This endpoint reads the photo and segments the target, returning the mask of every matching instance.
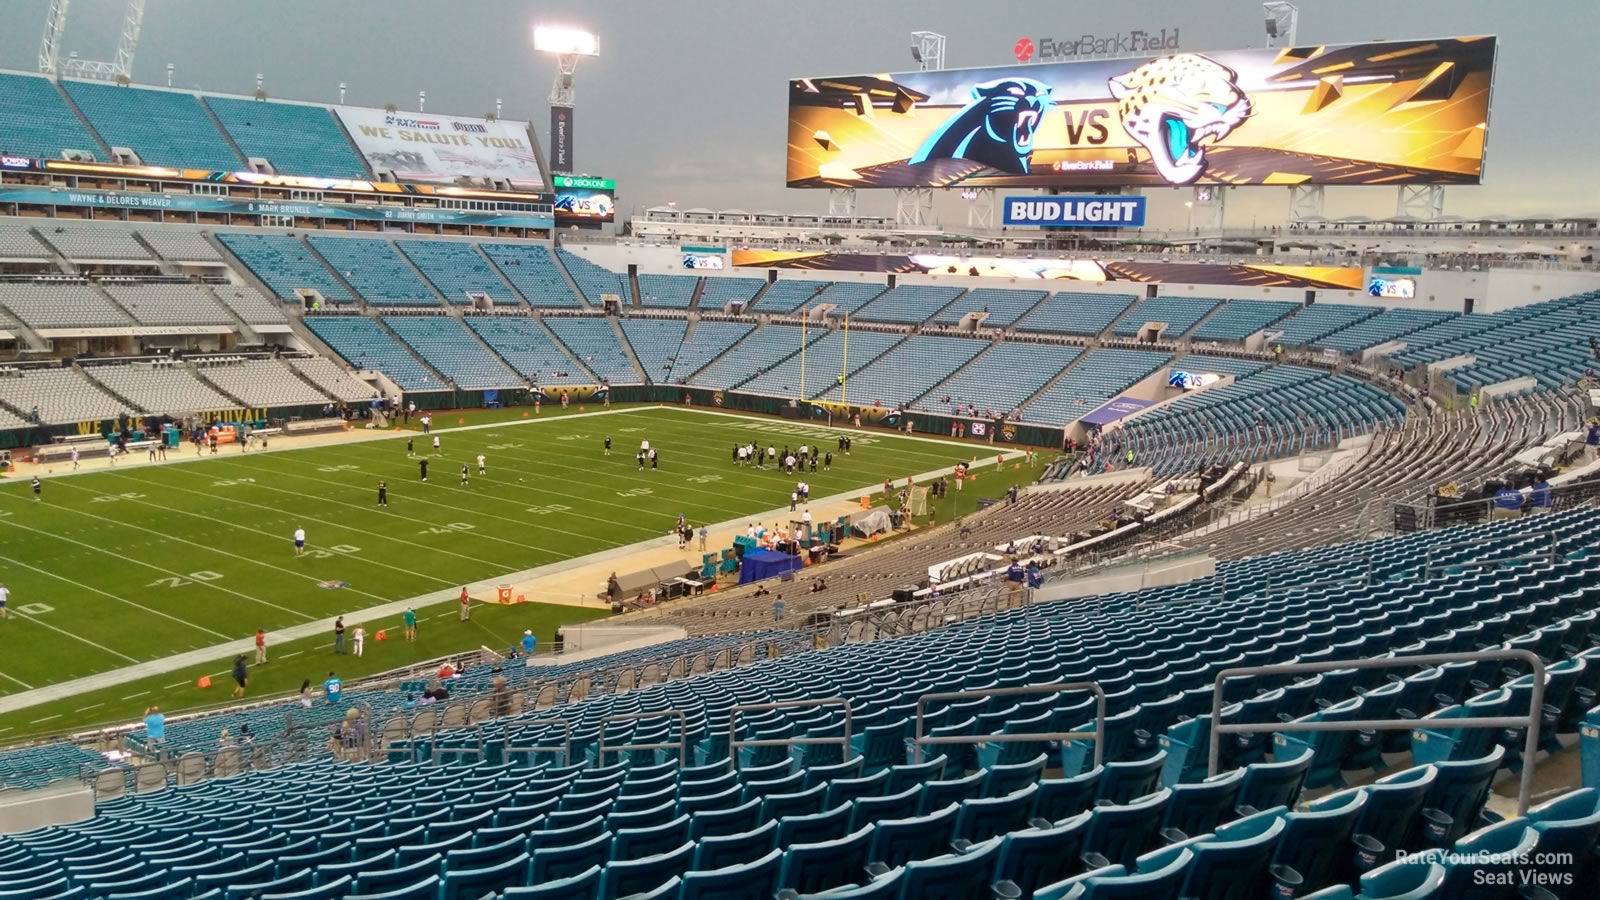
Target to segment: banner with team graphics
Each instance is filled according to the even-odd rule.
[[[1486,36],[1209,52],[1174,52],[1130,58],[790,80],[787,185],[812,188],[1019,187],[1091,189],[1115,186],[1477,184],[1482,179],[1497,40]]]
[[[381,109],[338,106],[333,108],[356,145],[374,172],[393,171],[397,181],[452,182],[461,177],[510,181],[521,189],[539,190],[546,184],[530,139],[529,123],[522,121],[388,111]]]

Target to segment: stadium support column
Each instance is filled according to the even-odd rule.
[[[831,217],[854,218],[856,214],[857,202],[857,191],[852,188],[830,188],[828,192],[829,204],[827,214]]]
[[[1437,219],[1443,215],[1444,199],[1444,186],[1436,184],[1428,185],[1402,185],[1398,187],[1396,213],[1396,217],[1411,216],[1426,220]]]
[[[1225,224],[1225,208],[1227,188],[1223,185],[1200,185],[1193,188],[1193,199],[1187,204],[1190,208],[1189,227],[1193,234],[1202,234],[1212,232],[1220,234]]]
[[[1290,185],[1289,220],[1291,224],[1302,223],[1310,220],[1321,219],[1324,215],[1324,204],[1325,194],[1323,185]]]
[[[960,191],[961,198],[967,202],[967,227],[974,229],[990,229],[994,228],[996,197],[994,188],[965,188]]]
[[[933,224],[933,192],[932,188],[894,188],[896,203],[896,224],[920,226]]]

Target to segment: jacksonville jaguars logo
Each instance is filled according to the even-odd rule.
[[[967,159],[1007,173],[1028,174],[1034,140],[1038,127],[1052,106],[1050,85],[1024,78],[1004,78],[972,86],[972,101],[930,136],[910,159],[910,165],[936,159]]]
[[[1125,132],[1147,150],[1157,171],[1166,182],[1176,185],[1191,184],[1206,171],[1206,146],[1223,140],[1252,114],[1251,101],[1237,85],[1238,75],[1230,68],[1199,54],[1181,54],[1151,61],[1107,82],[1111,93],[1119,103],[1118,113]]]

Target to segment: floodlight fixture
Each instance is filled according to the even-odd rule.
[[[533,30],[534,47],[537,51],[562,55],[585,56],[593,57],[599,55],[599,41],[596,35],[586,30],[564,26],[536,25]]]

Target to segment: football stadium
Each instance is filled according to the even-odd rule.
[[[0,900],[830,898],[1133,900],[1583,900],[1600,896],[1600,225],[1593,166],[1556,151],[1585,139],[1517,133],[1532,86],[1579,65],[1529,35],[1600,33],[1588,7],[1397,13],[1380,31],[1285,2],[1232,3],[1217,22],[1178,5],[1135,30],[1114,7],[1072,25],[1075,36],[1004,39],[981,8],[863,9],[799,25],[763,60],[770,27],[714,8],[590,8],[501,12],[400,2],[360,27],[379,46],[406,46],[471,22],[470,59],[421,53],[407,65],[461,90],[362,85],[310,49],[311,7],[237,9],[229,39],[144,0],[27,0],[7,20],[19,35],[43,20],[37,62],[0,39]],[[746,63],[726,103],[661,103],[630,72],[696,95]],[[280,97],[270,72],[285,48],[330,89]],[[649,137],[659,104],[707,155],[689,162],[671,128]],[[578,85],[588,83],[583,145],[611,174],[577,163]],[[812,212],[702,207],[730,193]],[[1530,199],[1588,214],[1527,214]]]

